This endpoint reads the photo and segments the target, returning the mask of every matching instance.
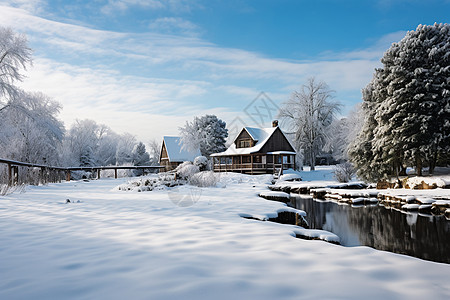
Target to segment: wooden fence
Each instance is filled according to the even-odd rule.
[[[118,170],[158,170],[165,167],[159,166],[104,166],[82,167],[59,167],[28,163],[0,158],[0,164],[7,165],[7,173],[6,177],[7,179],[5,183],[9,185],[15,185],[19,183],[19,169],[22,168],[32,169],[34,173],[38,173],[38,179],[39,183],[54,182],[60,182],[65,179],[67,181],[71,181],[71,171],[86,171],[94,173],[97,173],[97,179],[100,178],[102,170],[114,170],[115,178],[118,178]]]

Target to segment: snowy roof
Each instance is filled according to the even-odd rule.
[[[255,145],[253,147],[241,148],[236,148],[235,142],[237,138],[242,131],[238,135],[233,141],[229,148],[225,151],[220,153],[215,153],[210,156],[217,156],[236,155],[247,154],[258,153],[261,149],[267,142],[272,135],[278,127],[265,128],[245,127],[242,130],[246,130],[248,134],[252,137],[252,139],[256,141]],[[289,140],[288,141],[290,144]]]
[[[163,136],[163,142],[165,146],[167,153],[170,162],[176,162],[193,161],[197,156],[201,156],[199,148],[194,151],[190,151],[182,148],[181,138],[176,136]]]

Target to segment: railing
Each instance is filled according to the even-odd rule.
[[[290,168],[294,168],[294,164],[292,163],[275,164],[271,163],[261,164],[263,163],[245,163],[241,164],[225,163],[215,163],[214,166],[214,171],[250,171],[252,170],[257,171],[268,170],[266,171],[273,170],[283,169],[285,170]]]
[[[32,177],[38,177],[38,182],[34,179],[23,183],[37,183],[56,182],[61,182],[64,178],[67,182],[71,180],[71,171],[89,171],[94,173],[97,172],[97,179],[99,179],[101,174],[101,170],[114,170],[114,177],[118,179],[118,170],[143,170],[141,171],[152,169],[152,170],[165,168],[161,166],[103,166],[81,167],[62,167],[42,165],[23,162],[5,159],[0,159],[0,164],[7,165],[6,185],[16,185],[19,181],[19,167],[24,168],[31,169],[32,173]]]

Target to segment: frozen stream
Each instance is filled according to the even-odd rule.
[[[446,220],[444,216],[428,216],[415,213],[407,213],[377,205],[353,207],[348,205],[342,205],[335,202],[316,200],[308,196],[291,194],[291,205],[307,212],[306,218],[311,228],[327,230],[334,233],[340,237],[342,246],[368,246],[381,250],[404,254],[432,261],[450,263],[450,221]]]

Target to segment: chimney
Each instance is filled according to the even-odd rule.
[[[274,120],[272,123],[272,127],[278,127],[278,120]]]

